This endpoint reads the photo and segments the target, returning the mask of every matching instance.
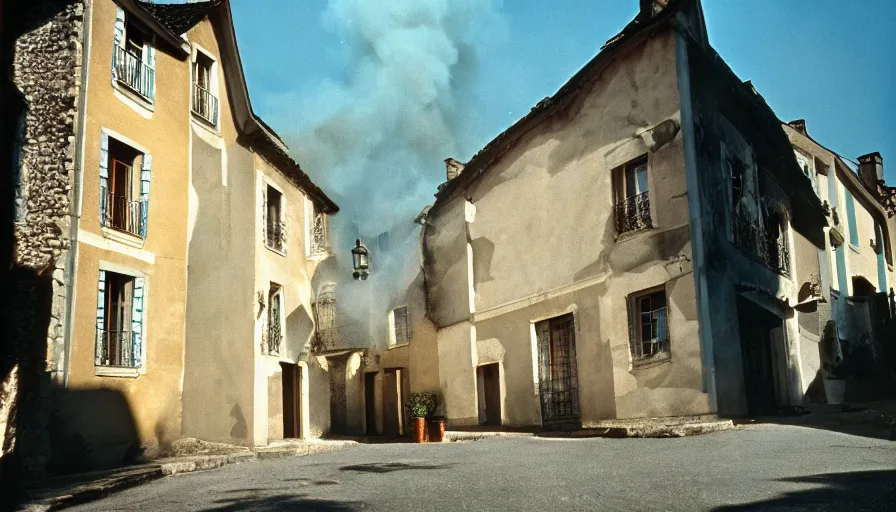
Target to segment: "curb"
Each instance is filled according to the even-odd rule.
[[[446,431],[443,439],[445,443],[456,442],[472,442],[490,438],[527,438],[534,437],[535,433],[509,432],[475,432],[453,431]]]
[[[206,455],[190,456],[159,460],[155,463],[135,469],[127,470],[117,473],[65,490],[63,494],[47,498],[37,498],[20,505],[17,510],[32,512],[54,511],[98,500],[121,491],[141,485],[168,476],[215,469],[228,465],[260,460],[310,455],[344,450],[359,443],[353,441],[327,442],[316,442],[312,441],[265,448],[222,455]],[[52,494],[51,489],[42,494]]]
[[[590,428],[569,432],[545,433],[538,435],[542,437],[571,438],[591,438],[595,437],[612,438],[671,438],[686,437],[706,434],[714,432],[733,430],[737,428],[731,420],[722,420],[709,422],[670,424],[672,425],[654,424],[624,426],[620,425]]]

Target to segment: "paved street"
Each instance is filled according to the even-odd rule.
[[[417,511],[492,510],[733,510],[750,509],[799,510],[896,510],[896,443],[807,428],[763,425],[732,431],[679,439],[499,439],[436,445],[366,445],[336,453],[246,463],[212,471],[166,478],[72,510],[226,510]]]

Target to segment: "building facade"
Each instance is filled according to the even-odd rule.
[[[309,405],[317,371],[326,390],[329,378],[307,355],[314,331],[311,280],[317,264],[329,256],[327,217],[339,209],[302,171],[278,136],[254,114],[249,99],[227,0],[168,5],[128,0],[97,0],[72,2],[42,2],[40,8],[13,13],[23,24],[13,52],[16,66],[11,80],[26,100],[13,153],[19,155],[14,188],[16,199],[16,297],[22,309],[8,312],[20,322],[13,340],[17,348],[4,375],[4,469],[13,457],[25,473],[62,472],[119,464],[164,451],[170,442],[184,436],[254,445],[281,438],[321,435],[329,425],[314,418],[329,414]]]

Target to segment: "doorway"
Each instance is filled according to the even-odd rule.
[[[502,425],[501,411],[500,388],[500,377],[499,363],[492,363],[479,366],[477,369],[477,375],[479,406],[479,422],[483,425],[498,426]]]
[[[752,416],[774,414],[777,410],[778,405],[786,403],[786,374],[780,367],[786,358],[786,338],[782,319],[747,299],[738,296],[737,303],[744,382],[744,390],[746,398],[748,414]]]
[[[402,428],[401,403],[401,369],[386,369],[383,373],[383,388],[382,392],[383,400],[383,435],[389,437],[398,437],[401,433]]]
[[[575,323],[573,314],[568,314],[540,322],[535,324],[538,347],[539,381],[543,428],[575,428],[580,426],[579,405],[577,385],[577,371],[575,341]]]
[[[365,374],[364,388],[365,398],[366,436],[373,436],[378,434],[376,424],[376,397],[375,389],[377,373],[371,372]]]
[[[293,438],[297,439],[302,437],[301,432],[301,391],[302,387],[301,376],[301,367],[294,364],[281,362],[282,376],[283,408],[283,437],[286,439]]]

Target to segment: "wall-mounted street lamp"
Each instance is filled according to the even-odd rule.
[[[358,239],[356,239],[356,246],[351,250],[353,261],[353,277],[357,280],[366,280],[369,274],[369,253],[367,247]]]

